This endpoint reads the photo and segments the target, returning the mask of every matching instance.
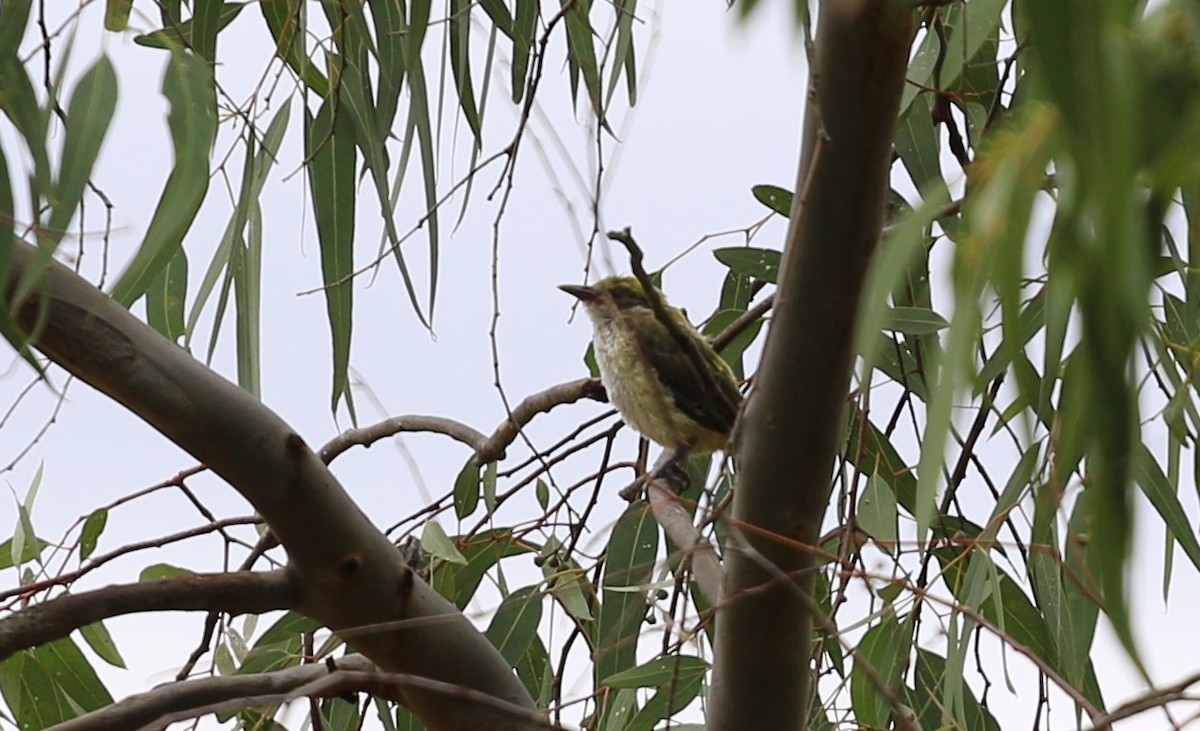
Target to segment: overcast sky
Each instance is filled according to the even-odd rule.
[[[792,187],[807,69],[786,2],[772,2],[744,26],[719,0],[642,8],[639,105],[615,114],[623,150],[606,164],[600,228],[632,226],[653,267],[673,257],[707,234],[749,226],[766,213],[749,192],[757,182]],[[583,280],[584,253],[577,232],[594,226],[589,193],[577,181],[595,178],[589,159],[594,141],[584,113],[571,115],[566,68],[548,62],[539,110],[520,158],[515,190],[499,229],[501,380],[510,401],[586,373],[581,359],[590,333],[586,321],[569,321],[571,301],[554,285]],[[357,287],[353,365],[364,387],[355,394],[361,423],[399,414],[436,414],[489,431],[505,416],[494,386],[489,339],[494,202],[485,200],[499,169],[489,169],[479,179],[462,225],[450,235],[459,200],[446,211],[434,339],[415,319],[392,265],[386,262],[373,286]],[[295,173],[302,157],[297,96],[281,159],[262,196],[266,255],[262,324],[263,399],[316,447],[347,425],[344,412],[336,423],[329,409],[330,360],[323,300],[298,294],[320,285],[319,257],[303,176]],[[31,453],[3,476],[14,497],[0,501],[0,527],[16,524],[16,502],[45,465],[33,519],[40,535],[55,541],[77,517],[134,490],[162,481],[195,462],[148,427],[83,384],[73,384],[56,423]],[[121,93],[118,113],[93,179],[116,204],[110,258],[117,270],[140,242],[171,163],[160,86],[163,53],[133,45],[130,35],[100,35],[102,8],[93,2],[84,12],[70,68],[87,67],[103,48],[117,66]],[[382,528],[425,505],[420,485],[436,496],[446,492],[469,453],[443,437],[408,435],[401,447],[385,443],[341,456],[333,468],[348,490]],[[1176,572],[1171,615],[1164,612],[1161,596],[1162,528],[1141,529],[1131,585],[1140,635],[1155,678],[1166,683],[1196,669],[1194,652],[1200,633],[1194,615],[1199,581],[1189,565]],[[143,617],[108,622],[131,669],[103,675],[118,698],[170,678],[199,638],[202,616]],[[99,551],[205,522],[178,493],[165,492],[114,511]],[[250,8],[220,36],[221,80],[233,99],[244,100],[257,83],[269,52],[259,12]],[[672,299],[693,313],[711,313],[723,271],[708,251],[744,240],[736,235],[701,245],[670,270],[665,281]],[[127,581],[146,563],[164,561],[202,571],[220,569],[219,541],[209,538],[120,560],[82,585]],[[1009,651],[1009,667],[1020,698],[1007,701],[1002,678],[993,673],[991,707],[1005,728],[1030,726],[1037,691],[1027,664]],[[220,178],[188,240],[193,290],[231,210]],[[47,419],[55,400],[40,388],[22,405],[0,438],[0,467],[9,463]],[[1096,665],[1111,706],[1138,687],[1128,663],[1104,632]],[[529,433],[541,448],[605,407],[585,402],[536,421]],[[509,142],[517,115],[503,93],[495,93],[487,111],[484,155]],[[188,482],[219,516],[248,514],[251,510],[235,492],[214,479]],[[466,137],[443,139],[443,187],[466,170]],[[358,257],[365,261],[378,248],[378,218],[367,205],[360,213]],[[0,376],[0,403],[9,404],[33,376],[18,364]],[[396,221],[403,232],[424,209],[415,179]],[[593,518],[601,536],[622,507],[613,487]],[[214,365],[234,377],[231,321]],[[99,236],[86,242],[85,268],[94,278],[99,260]],[[776,220],[756,243],[778,248],[784,227]],[[100,205],[90,198],[87,229],[97,233],[103,221]],[[1162,729],[1163,717],[1150,714],[1122,728]],[[9,129],[0,123],[0,143],[19,170]],[[419,236],[407,246],[420,270],[425,242]],[[274,109],[293,88],[286,77],[271,97]],[[1073,715],[1060,697],[1054,714],[1065,727]],[[453,92],[446,89],[447,126],[454,124]],[[632,458],[635,442],[626,435],[620,458]],[[221,139],[216,154],[230,150],[230,139]],[[443,525],[452,534],[458,528],[448,516]],[[240,170],[240,149],[230,169]],[[252,70],[241,79],[231,69]],[[374,193],[364,182],[364,201]]]

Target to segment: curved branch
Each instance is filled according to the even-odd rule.
[[[191,575],[133,584],[117,585],[75,594],[67,594],[39,604],[31,605],[0,620],[0,662],[17,651],[67,636],[72,631],[111,617],[140,612],[171,610],[210,610],[233,614],[260,613],[272,610],[294,608],[300,600],[299,586],[287,570],[260,573],[248,572]]]
[[[289,553],[289,566],[301,588],[298,610],[335,630],[386,624],[392,629],[358,635],[354,645],[384,670],[409,673],[471,688],[533,710],[537,705],[495,647],[451,604],[414,574],[388,539],[365,516],[328,469],[289,425],[252,395],[214,373],[66,267],[27,243],[14,241],[6,281],[0,282],[4,302],[12,301],[23,280],[36,282],[28,296],[12,305],[13,320],[51,360],[119,402],[222,477],[252,503]],[[430,729],[474,729],[488,726],[477,707],[449,701],[444,695],[415,688],[404,690],[404,702]]]
[[[196,717],[205,711],[196,710],[236,701],[238,708],[245,707],[245,698],[270,694],[288,694],[296,689],[330,674],[329,668],[322,664],[308,664],[265,673],[208,678],[163,684],[143,693],[136,694],[53,727],[54,731],[114,731],[130,729],[164,728],[174,714],[190,714],[183,717]],[[350,655],[337,660],[337,667],[370,672],[375,666],[362,655]]]
[[[556,406],[574,403],[583,399],[608,400],[598,379],[582,378],[556,385],[526,397],[512,410],[511,417],[503,421],[490,436],[476,449],[476,458],[479,464],[486,464],[503,458],[507,448],[516,438],[520,430],[539,414],[548,412]]]
[[[354,445],[369,446],[382,439],[404,432],[427,432],[443,434],[473,449],[479,464],[485,464],[504,458],[506,449],[516,438],[521,428],[539,414],[548,412],[556,406],[571,404],[583,399],[607,400],[598,378],[581,378],[552,386],[525,398],[513,409],[511,418],[505,419],[489,437],[462,423],[448,418],[425,415],[408,415],[393,417],[366,427],[348,430],[330,440],[318,451],[318,456],[327,464]]]
[[[327,464],[344,452],[354,446],[368,446],[399,433],[426,432],[442,434],[456,440],[475,450],[488,439],[483,434],[464,424],[448,418],[423,415],[404,415],[390,418],[369,426],[347,430],[336,436],[325,444],[318,452],[320,459]]]

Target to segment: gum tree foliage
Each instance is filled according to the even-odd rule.
[[[1135,504],[1165,533],[1164,598],[1175,573],[1200,570],[1200,544],[1181,495],[1198,420],[1193,386],[1200,301],[1191,218],[1200,202],[1200,13],[1194,3],[1117,0],[907,2],[856,0],[797,7],[797,34],[814,70],[809,96],[798,176],[747,191],[789,223],[787,235],[713,251],[727,269],[704,327],[752,384],[739,431],[736,466],[693,457],[688,487],[677,497],[657,482],[610,527],[596,556],[577,543],[605,476],[636,457],[612,453],[614,416],[586,423],[537,459],[524,452],[518,429],[546,411],[603,393],[592,379],[552,385],[512,404],[510,418],[490,435],[435,416],[361,424],[316,451],[259,403],[260,291],[263,230],[258,201],[280,167],[303,168],[319,244],[327,329],[312,341],[333,360],[330,408],[355,416],[349,373],[355,286],[379,259],[397,267],[413,312],[428,323],[439,305],[437,260],[454,193],[468,201],[480,169],[512,171],[546,64],[566,66],[571,95],[607,142],[610,110],[637,101],[638,2],[479,0],[107,2],[104,30],[67,19],[68,31],[41,37],[43,6],[8,0],[0,4],[0,200],[0,329],[26,367],[55,376],[66,370],[115,398],[202,462],[163,483],[175,490],[206,468],[247,497],[270,530],[253,549],[233,541],[231,571],[204,575],[146,561],[139,582],[96,589],[73,585],[132,544],[99,552],[111,506],[79,505],[80,520],[61,541],[38,533],[30,514],[35,483],[0,554],[7,584],[0,592],[0,727],[132,728],[210,713],[245,728],[272,728],[284,700],[308,696],[313,727],[510,728],[581,722],[590,729],[646,729],[706,721],[709,728],[996,728],[1003,682],[1014,688],[1026,726],[1040,729],[1050,706],[1072,708],[1080,726],[1096,728],[1176,702],[1198,678],[1118,704],[1104,697],[1092,649],[1102,613],[1138,668],[1142,661],[1125,584]],[[137,253],[108,281],[87,282],[58,261],[82,207],[108,200],[92,169],[113,119],[122,72],[104,55],[63,76],[72,36],[153,27],[134,41],[162,57],[173,167]],[[445,496],[416,518],[379,514],[370,525],[323,465],[347,451],[403,431],[433,431],[466,443],[473,455]],[[103,620],[134,611],[208,611],[202,647],[215,661],[186,663],[178,681],[115,703],[92,663],[124,664]],[[224,93],[223,34],[231,24],[253,25],[273,55],[263,86],[243,104]],[[234,183],[226,230],[210,260],[195,257],[189,230],[218,170]],[[455,181],[439,180],[443,110],[465,128],[471,166]],[[236,339],[236,388],[200,364],[221,334]],[[503,104],[518,109],[508,140],[481,145],[483,114]],[[542,477],[547,463],[568,460],[590,477],[556,493]],[[357,207],[382,212],[380,245],[354,240]],[[502,601],[472,622],[461,613],[485,582],[500,587]],[[534,555],[542,579],[510,587],[503,567]],[[487,521],[506,502],[531,493],[541,512]],[[207,344],[194,338],[202,316],[235,322]],[[589,667],[592,686],[581,691],[562,683],[569,662]],[[215,517],[196,534],[234,530],[259,518]],[[277,159],[285,135],[303,135],[303,160]],[[390,212],[415,196],[423,213],[406,220]],[[454,516],[464,532],[448,536],[435,518]],[[547,631],[549,616],[570,622],[568,636]],[[220,134],[237,141],[222,159],[213,150]],[[147,327],[126,308],[143,301]],[[148,535],[146,547],[183,539]]]

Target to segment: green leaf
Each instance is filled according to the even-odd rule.
[[[736,376],[740,379],[744,377],[742,358],[745,351],[754,341],[762,329],[764,322],[759,320],[746,327],[723,348],[720,352],[721,357],[731,366]],[[716,336],[744,314],[745,310],[734,310],[728,309],[719,311],[710,318],[703,328],[703,333],[710,338]]]
[[[935,333],[942,329],[949,327],[950,323],[940,315],[930,309],[914,307],[893,307],[886,310],[883,329],[903,333],[909,335],[926,335]]]
[[[114,69],[106,56],[102,56],[79,80],[68,106],[67,127],[63,148],[60,174],[50,193],[50,215],[46,226],[39,234],[39,247],[33,263],[27,270],[12,297],[13,301],[23,301],[41,280],[41,276],[49,265],[53,254],[80,204],[85,188],[113,115],[117,94],[117,83]],[[33,99],[21,99],[23,88],[8,89],[4,79],[0,78],[1,97],[14,96],[13,103],[25,108]],[[36,109],[25,112],[30,128],[38,124],[35,120]],[[44,120],[36,134],[44,146]],[[27,142],[32,146],[36,142],[27,131]],[[19,129],[23,124],[14,117]]]
[[[542,604],[543,594],[538,586],[530,586],[515,591],[504,599],[493,618],[485,634],[505,659],[515,668],[526,654],[532,642],[537,636],[537,629],[542,617]]]
[[[751,191],[755,199],[774,212],[786,218],[790,216],[794,195],[791,191],[774,185],[761,184],[752,187]]]
[[[121,32],[127,29],[128,25],[128,20],[132,7],[132,0],[106,0],[106,4],[104,25],[105,29],[111,32]],[[0,20],[0,27],[4,22]]]
[[[513,20],[508,8],[502,0],[479,0],[479,4],[492,21],[498,30],[510,38],[514,37]]]
[[[662,679],[652,684],[659,689],[645,704],[626,727],[626,731],[648,731],[657,727],[658,722],[675,714],[684,709],[699,695],[708,664],[698,658],[679,655],[672,655],[646,664],[641,668],[628,671],[630,679],[637,683],[637,670],[644,670],[642,677],[649,678],[653,677]],[[608,678],[611,687],[621,687],[622,680],[612,683],[613,678]]]
[[[403,5],[392,0],[368,0],[375,31],[378,82],[376,86],[376,124],[380,130],[389,130],[393,125],[400,96],[403,91],[406,71],[405,60],[405,46],[408,41]]]
[[[243,4],[223,3],[219,0],[194,0],[193,5],[192,26],[190,36],[192,50],[200,57],[210,62],[215,62],[217,58],[216,50],[218,33],[242,10]],[[230,5],[238,5],[232,9]]]
[[[423,68],[418,57],[414,65],[410,67],[410,127],[415,128],[422,164],[422,178],[425,195],[426,215],[429,246],[428,250],[430,277],[429,306],[429,320],[433,318],[433,306],[435,301],[439,258],[439,242],[440,230],[438,209],[439,199],[437,188],[437,164],[434,151],[435,136],[431,124],[427,90]],[[400,247],[394,244],[392,249],[415,312],[423,324],[428,324],[417,301],[415,291]]]
[[[0,149],[0,282],[7,282],[12,250],[15,245],[14,228],[15,215],[11,184],[7,163],[2,149]],[[0,333],[21,356],[35,371],[44,376],[44,369],[30,347],[27,336],[16,324],[8,307],[0,306]]]
[[[349,379],[349,364],[352,326],[353,284],[349,278],[353,271],[353,251],[356,200],[355,177],[357,156],[352,125],[346,114],[335,114],[335,102],[326,100],[315,117],[309,117],[306,125],[305,148],[309,161],[308,174],[321,253],[322,274],[327,313],[332,338],[333,374],[331,409],[335,411],[342,398],[346,398],[348,407],[352,409]]]
[[[163,563],[157,563],[143,568],[139,575],[139,582],[146,582],[164,579],[182,577],[193,575],[194,572],[183,568]]]
[[[435,565],[431,573],[431,583],[440,594],[454,603],[460,609],[464,608],[474,595],[485,573],[503,558],[528,553],[535,550],[529,543],[515,540],[510,530],[497,529],[483,532],[468,538],[458,538],[457,549],[468,560],[465,566],[448,563]]]
[[[544,708],[549,703],[554,683],[554,673],[550,663],[548,653],[543,642],[535,633],[525,653],[517,663],[516,670],[519,677],[539,707]]]
[[[482,478],[481,483],[485,505],[489,515],[495,512],[497,505],[496,487],[497,481],[497,463],[494,460],[486,465]]]
[[[156,275],[174,258],[204,199],[209,183],[209,154],[216,134],[216,104],[214,80],[210,66],[194,55],[180,51],[172,51],[164,77],[162,91],[171,107],[168,117],[175,157],[175,163],[140,248],[112,290],[112,297],[127,307],[145,293]]]
[[[885,481],[873,473],[862,493],[857,508],[856,517],[858,526],[869,535],[880,542],[880,548],[894,554],[898,548],[897,507],[895,495]]]
[[[460,471],[455,480],[453,493],[455,511],[457,516],[460,520],[469,517],[477,508],[480,496],[480,478],[481,470],[473,455]]]
[[[966,683],[959,679],[960,686],[955,693],[963,702],[963,716],[955,726],[947,726],[945,714],[948,710],[945,703],[946,659],[930,651],[918,647],[914,680],[914,688],[909,688],[907,703],[913,710],[920,722],[920,728],[930,729],[947,728],[960,728],[981,731],[1000,731],[1000,726],[988,708],[980,703]]]
[[[239,235],[235,240],[231,260],[231,270],[235,285],[238,385],[256,397],[261,396],[260,366],[261,362],[260,345],[261,267],[262,245],[261,218],[257,202],[253,202],[248,220],[250,231],[249,239],[244,240]]]
[[[1001,10],[1009,0],[973,0],[968,12],[960,5],[951,6],[945,16],[945,26],[949,29],[944,39],[936,33],[929,33],[915,53],[906,76],[908,80],[901,100],[901,114],[905,114],[909,106],[918,95],[933,87],[948,88],[955,86],[968,65],[964,62],[974,57],[981,47],[994,34],[1002,15]],[[935,68],[941,69],[936,84],[933,75]]]
[[[34,172],[30,182],[33,196],[36,200],[34,209],[39,217],[42,204],[42,197],[51,194],[52,178],[46,139],[49,115],[39,104],[38,97],[26,68],[14,54],[10,56],[0,55],[0,89],[5,90],[0,96],[0,107],[20,134],[34,162]],[[3,4],[4,8],[20,8],[20,1],[11,4],[7,1]]]
[[[549,486],[545,481],[540,478],[536,480],[535,489],[536,497],[540,507],[544,510],[547,509],[549,502]]]
[[[94,552],[99,537],[102,533],[107,523],[108,511],[102,508],[91,513],[85,521],[81,533],[79,545],[80,549],[80,559],[85,560]]]
[[[474,136],[476,146],[481,145],[481,118],[476,104],[470,68],[470,13],[473,3],[468,0],[450,0],[449,33],[449,41],[448,50],[451,70],[463,115]]]
[[[659,545],[659,528],[648,505],[643,499],[630,504],[614,526],[607,546],[603,577],[596,648],[593,652],[593,672],[597,688],[604,679],[635,666],[638,639],[647,608],[647,596]]]
[[[136,36],[133,41],[141,46],[166,50],[178,51],[190,45],[202,59],[215,59],[216,35],[237,17],[248,3],[227,2],[222,4],[213,0],[196,0],[196,14],[192,17],[172,26],[165,27],[148,33]],[[279,0],[267,0],[261,4],[272,4]],[[196,35],[201,36],[198,46]]]
[[[113,666],[124,669],[126,665],[109,632],[101,621],[93,624],[85,626],[80,629],[81,635],[91,649],[103,660]]]
[[[1005,572],[989,566],[989,572],[994,571],[998,576],[998,592],[975,608],[993,625],[1003,628],[1006,635],[1027,648],[1052,667],[1059,667],[1054,639],[1042,615],[1017,583]],[[942,566],[944,582],[958,601],[968,602],[966,553],[962,548],[937,548],[932,552]],[[975,562],[990,560],[982,551],[974,551],[970,558]],[[949,531],[939,531],[934,534],[950,539]]]
[[[313,64],[303,50],[304,28],[304,15],[301,11],[301,0],[260,0],[257,4],[275,42],[275,52],[314,93],[321,97],[327,97],[329,93],[329,82]]]
[[[72,719],[82,714],[111,704],[113,699],[77,645],[69,638],[63,638],[29,650],[22,650],[0,663],[0,691],[13,718],[22,730],[37,731]]]
[[[605,114],[601,92],[601,79],[593,42],[591,25],[589,19],[591,0],[561,0],[561,5],[565,9],[564,20],[567,32],[567,51],[570,66],[582,74],[583,81],[594,112],[601,123],[605,124]],[[577,100],[576,84],[572,83],[573,97]],[[577,77],[573,73],[572,80]]]
[[[17,505],[18,511],[18,522],[12,540],[11,548],[9,557],[14,564],[18,562],[18,558],[25,554],[25,544],[36,540],[36,534],[32,522],[32,511],[43,476],[44,463],[40,463],[37,469],[23,501]]]
[[[661,687],[686,677],[703,677],[709,666],[707,662],[697,657],[679,655],[659,658],[613,675],[603,678],[603,685],[614,689],[627,688]]]
[[[199,319],[218,280],[226,270],[232,258],[235,239],[248,224],[269,174],[278,157],[278,152],[289,121],[291,100],[287,99],[281,106],[262,137],[262,142],[254,157],[253,174],[244,174],[237,204],[198,288],[185,325],[185,348],[189,345]],[[215,345],[217,325],[212,340]],[[216,323],[222,321],[218,316]]]
[[[301,637],[304,633],[311,632],[319,628],[320,624],[313,620],[290,610],[284,614],[255,641],[238,671],[239,674],[257,674],[300,664],[302,643]]]
[[[733,272],[771,283],[777,282],[781,255],[780,251],[747,247],[732,247],[713,250],[713,255]]]
[[[936,190],[928,192],[920,207],[902,218],[888,237],[886,244],[871,261],[859,304],[860,315],[856,325],[855,350],[863,359],[863,372],[867,373],[875,367],[880,341],[878,334],[884,327],[888,310],[887,297],[908,274],[914,261],[925,254],[926,237],[925,232],[949,201],[948,192],[943,186]]]
[[[879,478],[887,483],[900,506],[911,514],[915,511],[916,479],[910,467],[906,464],[888,438],[859,409],[852,409],[848,415],[847,458],[861,471]]]
[[[187,333],[184,312],[186,302],[188,263],[186,251],[181,247],[173,258],[152,280],[146,294],[146,309],[147,323],[165,337],[174,342]]]
[[[52,207],[48,223],[51,239],[55,244],[66,229],[78,208],[113,116],[118,94],[116,73],[107,56],[102,55],[80,79],[68,104],[65,139],[63,145],[60,171],[52,195]]]
[[[6,0],[0,6],[0,57],[16,59],[18,49],[26,29],[33,0]]]
[[[422,549],[435,557],[454,564],[465,565],[469,562],[457,548],[447,535],[438,522],[430,520],[425,524],[420,541]]]
[[[1162,518],[1167,531],[1178,543],[1195,566],[1200,570],[1200,543],[1197,539],[1195,531],[1176,494],[1177,486],[1169,481],[1150,451],[1143,444],[1137,456],[1136,480],[1142,491]]]
[[[893,709],[880,693],[865,667],[873,668],[878,680],[883,682],[890,691],[898,692],[912,642],[912,624],[909,620],[901,623],[893,613],[886,612],[881,622],[867,629],[860,641],[851,674],[850,698],[856,721],[864,726],[886,728]]]
[[[546,571],[550,584],[550,593],[568,613],[571,617],[582,622],[589,622],[595,619],[589,599],[591,587],[583,570],[574,566],[566,568],[559,568]]]
[[[538,0],[515,0],[516,9],[512,35],[513,39],[512,66],[511,76],[512,82],[512,100],[515,105],[522,101],[531,58],[534,49],[536,25],[538,14]]]
[[[14,565],[14,542],[11,538],[0,543],[0,570],[11,568],[15,565],[19,566],[29,562],[39,559],[42,551],[51,544],[46,541],[36,537],[30,539],[27,535],[21,543],[21,547]]]
[[[616,45],[610,60],[611,72],[604,105],[609,106],[623,70],[626,80],[626,85],[630,107],[636,103],[637,93],[637,80],[635,54],[633,39],[633,25],[636,15],[636,0],[622,0],[613,4],[616,15]]]
[[[942,181],[940,162],[941,150],[937,133],[932,120],[930,104],[935,97],[931,94],[923,94],[918,97],[899,120],[895,143],[896,150],[911,179],[918,190],[924,190],[926,186],[932,183]]]

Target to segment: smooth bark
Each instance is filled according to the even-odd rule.
[[[740,465],[731,527],[750,549],[738,550],[736,540],[726,544],[725,601],[718,610],[715,675],[708,729],[805,729],[811,648],[811,618],[812,563],[805,547],[816,545],[830,492],[832,467],[842,428],[843,409],[854,358],[853,337],[862,284],[882,227],[893,136],[913,32],[913,5],[896,0],[838,0],[821,3],[797,186],[769,330],[760,367],[739,424],[735,449]]]

